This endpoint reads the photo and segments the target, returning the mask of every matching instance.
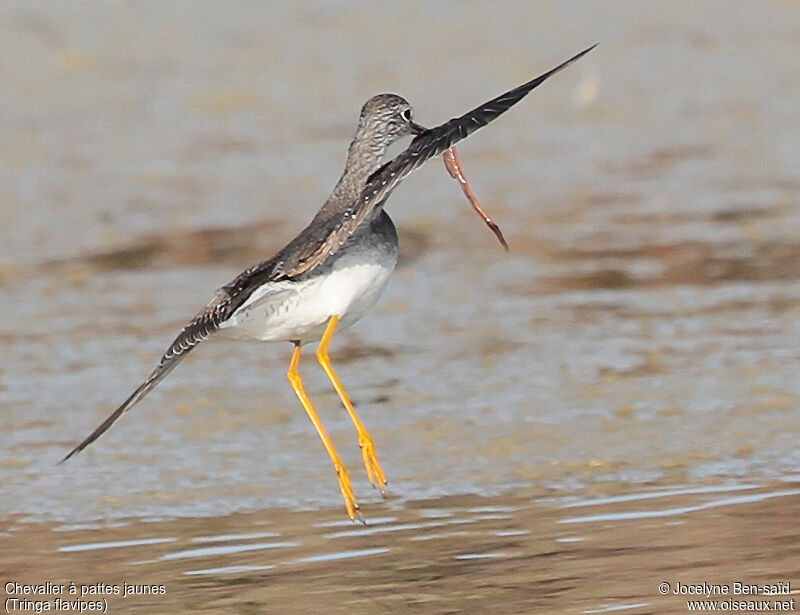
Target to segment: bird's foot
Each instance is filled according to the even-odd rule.
[[[368,436],[360,439],[359,443],[362,453],[363,460],[367,475],[370,482],[384,497],[385,494],[385,487],[387,484],[387,479],[379,463],[374,449],[374,445],[372,441]]]
[[[365,523],[347,472],[343,465],[337,459],[334,463],[341,494],[343,499],[347,514],[351,521],[360,521],[363,525]]]

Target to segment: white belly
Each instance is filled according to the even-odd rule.
[[[287,281],[268,284],[264,289],[258,290],[227,320],[220,326],[220,333],[234,337],[258,339],[264,341],[291,341],[318,342],[330,317],[336,314],[340,319],[339,328],[351,325],[363,316],[373,306],[384,290],[394,267],[394,263],[348,263],[348,258],[342,258],[325,275],[298,282]]]

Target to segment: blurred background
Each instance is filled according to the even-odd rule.
[[[346,612],[457,612],[501,591],[507,614],[540,603],[555,612],[599,612],[616,607],[651,613],[659,575],[630,572],[582,594],[569,582],[532,591],[543,549],[564,557],[563,579],[608,566],[609,551],[569,551],[583,544],[619,546],[654,529],[628,517],[579,536],[563,533],[553,516],[581,517],[567,506],[659,501],[688,525],[675,554],[728,527],[718,545],[768,524],[773,528],[746,558],[739,550],[690,553],[724,581],[731,562],[760,560],[763,578],[800,570],[799,554],[778,548],[797,538],[800,383],[796,373],[800,356],[800,146],[800,5],[792,2],[627,2],[389,3],[9,2],[0,3],[0,117],[0,291],[2,298],[0,393],[0,509],[9,578],[68,575],[90,582],[103,573],[168,583],[168,598],[120,602],[113,608],[152,611],[203,589],[183,583],[191,570],[261,584],[272,572],[285,582],[268,584],[295,599],[306,582],[333,588]],[[225,283],[247,266],[270,256],[307,224],[339,177],[361,104],[377,92],[396,92],[413,103],[419,123],[434,126],[539,74],[597,41],[598,48],[458,147],[473,188],[511,244],[506,256],[435,159],[405,181],[386,205],[399,228],[402,262],[376,310],[333,341],[333,361],[374,441],[390,483],[385,501],[366,483],[352,425],[310,353],[302,368],[309,392],[353,477],[366,518],[397,542],[385,544],[350,527],[358,548],[335,550],[320,529],[345,518],[328,457],[284,378],[291,346],[214,340],[203,345],[106,436],[62,467],[54,464],[137,387],[183,324]],[[242,524],[266,525],[299,555],[264,546],[185,555],[168,544],[150,566],[129,567],[146,555],[76,546],[243,536]],[[382,562],[383,586],[414,588],[416,598],[398,604],[359,597],[361,554]],[[449,586],[423,585],[408,561],[440,562],[442,579],[478,573],[497,581],[457,601]],[[332,580],[320,563],[333,551],[351,554],[354,576]],[[630,545],[640,557],[614,565],[653,572],[664,560],[638,552],[647,542]],[[438,518],[467,523],[437,546]],[[636,577],[642,586],[627,602],[609,598],[630,595],[613,582]],[[497,549],[475,546],[488,535],[522,537]],[[231,554],[254,551],[254,562]]]

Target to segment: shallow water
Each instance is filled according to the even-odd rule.
[[[658,581],[800,581],[792,514],[797,513],[800,310],[800,166],[797,49],[800,11],[794,3],[516,4],[499,11],[455,3],[383,7],[322,3],[291,8],[170,3],[166,6],[89,3],[76,7],[8,1],[0,6],[4,134],[0,144],[0,348],[6,358],[0,370],[0,512],[4,577],[37,581],[45,571],[53,578],[165,583],[167,595],[116,602],[113,611],[212,610],[248,613],[293,599],[311,610],[447,612],[684,612],[656,591]],[[380,91],[397,91],[413,101],[418,122],[433,125],[522,82],[598,40],[600,47],[458,148],[474,189],[507,236],[512,253],[505,255],[436,160],[409,178],[388,202],[401,238],[402,262],[376,311],[332,342],[333,360],[375,442],[390,484],[385,502],[366,482],[352,426],[309,351],[302,366],[308,389],[354,481],[368,528],[347,523],[324,449],[284,380],[290,347],[214,340],[203,345],[109,433],[64,466],[54,464],[135,388],[185,321],[240,269],[270,255],[303,226],[335,183],[360,102]]]
[[[441,613],[468,612],[513,613],[542,612],[597,613],[620,611],[635,613],[685,612],[687,602],[699,596],[672,593],[682,585],[705,583],[734,588],[734,583],[779,586],[785,593],[759,598],[789,604],[800,600],[796,586],[798,533],[796,519],[800,511],[800,483],[761,485],[730,482],[726,485],[644,489],[613,497],[546,497],[521,494],[499,497],[457,496],[408,501],[392,498],[378,505],[376,515],[365,528],[342,520],[340,510],[293,511],[274,509],[222,517],[163,521],[145,518],[114,523],[80,524],[27,524],[12,520],[4,526],[5,577],[22,584],[43,583],[119,587],[120,594],[103,594],[110,612],[218,612]],[[162,594],[125,596],[125,585],[163,587]],[[763,550],[769,544],[784,544],[784,549]],[[661,594],[660,583],[669,583],[672,589]]]

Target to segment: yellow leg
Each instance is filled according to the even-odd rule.
[[[293,352],[288,370],[286,375],[287,379],[307,413],[319,435],[333,463],[348,516],[352,520],[359,518],[363,522],[357,501],[346,470],[340,460],[332,443],[320,421],[305,391],[298,369],[301,352],[301,346],[296,344]]]
[[[333,369],[328,353],[328,346],[338,323],[339,317],[334,315],[330,319],[316,351],[316,356],[318,361],[327,375],[357,429],[361,451],[368,478],[374,487],[378,488],[383,496],[385,486],[387,482],[385,475],[378,461],[374,448],[373,441],[355,411],[345,391]]]

